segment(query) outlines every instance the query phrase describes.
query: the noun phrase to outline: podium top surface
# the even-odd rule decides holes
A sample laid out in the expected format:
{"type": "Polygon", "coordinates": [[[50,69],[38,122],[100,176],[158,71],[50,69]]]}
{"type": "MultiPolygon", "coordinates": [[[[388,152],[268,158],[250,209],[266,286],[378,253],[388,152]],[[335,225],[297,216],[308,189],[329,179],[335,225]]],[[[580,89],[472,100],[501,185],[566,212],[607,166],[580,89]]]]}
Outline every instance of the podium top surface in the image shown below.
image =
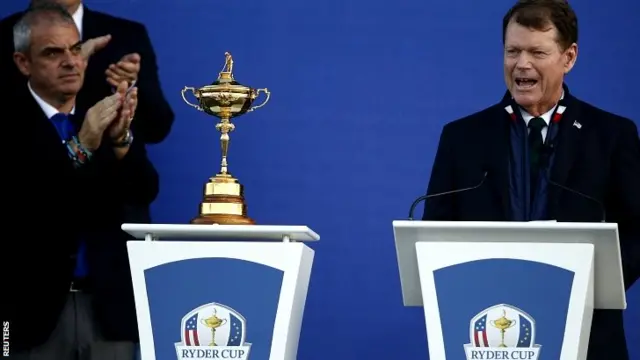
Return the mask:
{"type": "Polygon", "coordinates": [[[594,248],[594,287],[595,307],[601,309],[626,309],[626,300],[623,283],[623,278],[618,231],[618,223],[588,223],[543,221],[521,222],[490,222],[397,220],[393,222],[394,239],[399,267],[401,284],[405,306],[421,306],[423,302],[418,267],[416,243],[488,243],[551,244],[592,244],[594,248]]]}
{"type": "Polygon", "coordinates": [[[618,227],[616,223],[589,223],[567,222],[545,221],[516,222],[506,221],[487,222],[477,221],[431,221],[409,220],[394,220],[393,225],[395,230],[404,229],[454,229],[459,231],[470,230],[476,231],[480,229],[503,230],[528,230],[535,231],[542,230],[569,231],[573,230],[582,231],[588,230],[593,231],[616,231],[618,227]]]}
{"type": "Polygon", "coordinates": [[[320,240],[320,236],[307,226],[275,225],[217,225],[183,224],[148,224],[126,223],[121,226],[122,230],[139,239],[156,240],[160,239],[169,240],[217,240],[221,241],[230,240],[246,240],[281,241],[285,240],[305,242],[316,241],[320,240]]]}

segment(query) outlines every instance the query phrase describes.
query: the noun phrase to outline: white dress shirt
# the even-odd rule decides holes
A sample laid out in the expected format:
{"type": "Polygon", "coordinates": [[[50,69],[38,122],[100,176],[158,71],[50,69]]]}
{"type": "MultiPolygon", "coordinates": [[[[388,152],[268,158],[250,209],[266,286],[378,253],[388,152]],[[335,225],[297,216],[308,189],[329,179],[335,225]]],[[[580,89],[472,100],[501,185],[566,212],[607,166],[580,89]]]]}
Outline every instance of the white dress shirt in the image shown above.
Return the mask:
{"type": "MultiPolygon", "coordinates": [[[[28,88],[31,94],[32,95],[47,117],[49,119],[50,119],[55,115],[61,112],[55,108],[55,107],[48,103],[35,93],[30,84],[30,82],[28,82],[28,88]]],[[[75,104],[70,113],[74,115],[75,109],[75,104]]]]}
{"type": "MultiPolygon", "coordinates": [[[[545,113],[540,116],[546,122],[547,126],[541,130],[541,134],[544,142],[545,139],[546,141],[546,137],[551,119],[559,104],[556,104],[552,109],[545,113]]],[[[525,111],[521,106],[520,108],[521,114],[524,121],[528,129],[528,125],[530,121],[534,116],[525,111]]],[[[560,99],[562,100],[564,96],[564,91],[560,99]]]]}
{"type": "Polygon", "coordinates": [[[83,27],[82,24],[84,12],[82,3],[81,3],[78,8],[72,15],[74,21],[76,25],[80,35],[81,40],[82,38],[83,27]]]}

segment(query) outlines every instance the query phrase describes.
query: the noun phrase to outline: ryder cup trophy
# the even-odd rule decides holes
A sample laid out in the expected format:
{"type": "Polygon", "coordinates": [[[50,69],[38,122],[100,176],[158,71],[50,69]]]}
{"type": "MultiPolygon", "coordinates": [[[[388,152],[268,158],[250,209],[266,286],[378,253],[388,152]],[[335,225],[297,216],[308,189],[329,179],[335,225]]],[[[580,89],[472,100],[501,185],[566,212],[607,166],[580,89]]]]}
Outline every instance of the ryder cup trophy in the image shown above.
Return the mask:
{"type": "Polygon", "coordinates": [[[500,347],[507,347],[504,342],[505,340],[505,331],[510,328],[516,325],[516,321],[515,320],[511,320],[506,318],[506,312],[507,311],[503,310],[503,316],[496,320],[491,320],[490,323],[491,325],[500,331],[501,335],[501,343],[497,346],[500,347]]]}
{"type": "Polygon", "coordinates": [[[200,88],[186,87],[182,90],[182,98],[187,104],[221,120],[216,124],[216,128],[221,134],[220,140],[222,158],[220,171],[204,185],[204,198],[200,205],[199,216],[191,220],[191,224],[207,224],[244,225],[255,224],[254,220],[247,216],[247,207],[245,202],[243,185],[228,172],[228,163],[229,135],[235,128],[231,120],[261,107],[267,103],[270,97],[270,92],[266,89],[254,89],[243,85],[235,81],[233,73],[233,59],[230,53],[225,53],[226,60],[224,66],[217,79],[214,83],[200,88]],[[267,97],[260,105],[252,106],[254,101],[262,92],[267,97]],[[188,101],[185,95],[189,90],[198,101],[197,105],[188,101]]]}

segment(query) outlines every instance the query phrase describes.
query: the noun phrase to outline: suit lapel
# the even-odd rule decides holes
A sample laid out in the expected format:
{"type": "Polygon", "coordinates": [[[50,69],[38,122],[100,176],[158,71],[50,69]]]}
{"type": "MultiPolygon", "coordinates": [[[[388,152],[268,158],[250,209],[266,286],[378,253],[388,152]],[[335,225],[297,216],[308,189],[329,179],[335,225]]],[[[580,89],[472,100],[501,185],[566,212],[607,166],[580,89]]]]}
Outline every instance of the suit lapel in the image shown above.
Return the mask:
{"type": "Polygon", "coordinates": [[[30,146],[33,158],[38,161],[44,159],[65,159],[67,152],[65,147],[61,146],[58,133],[39,105],[28,90],[26,82],[19,88],[15,89],[18,96],[15,108],[19,109],[21,121],[16,123],[20,128],[19,133],[27,133],[31,134],[33,146],[30,146]]]}
{"type": "Polygon", "coordinates": [[[85,5],[83,5],[84,11],[82,22],[82,40],[85,41],[95,37],[101,36],[106,34],[99,34],[99,24],[96,23],[95,17],[92,11],[85,5]]]}
{"type": "Polygon", "coordinates": [[[485,136],[488,140],[490,138],[487,156],[487,165],[488,177],[495,193],[498,196],[505,220],[511,218],[511,212],[509,188],[509,170],[508,166],[510,149],[510,142],[509,128],[511,119],[509,114],[505,109],[505,101],[503,100],[495,109],[488,121],[491,122],[491,126],[486,127],[489,131],[485,136]]]}
{"type": "MultiPolygon", "coordinates": [[[[582,138],[583,128],[588,119],[581,119],[581,113],[580,104],[572,95],[568,94],[568,90],[565,86],[565,97],[561,104],[567,107],[559,124],[558,133],[554,142],[555,146],[553,163],[550,172],[549,176],[551,180],[564,186],[575,162],[582,138]]],[[[549,188],[549,206],[550,214],[555,218],[560,193],[563,191],[556,186],[551,185],[549,188]]]]}
{"type": "MultiPolygon", "coordinates": [[[[84,14],[82,17],[82,41],[86,41],[90,39],[108,34],[105,30],[105,27],[101,17],[96,15],[96,12],[90,9],[84,4],[84,14]]],[[[104,49],[100,50],[104,52],[104,49]]]]}
{"type": "MultiPolygon", "coordinates": [[[[108,50],[109,44],[106,48],[100,50],[90,58],[85,73],[85,84],[79,93],[76,100],[76,106],[80,113],[84,113],[99,100],[89,96],[93,94],[96,82],[105,79],[104,71],[107,69],[102,58],[102,54],[108,50]],[[87,84],[92,84],[92,86],[87,86],[87,84]]],[[[100,17],[93,11],[83,4],[84,10],[82,21],[82,41],[86,41],[93,38],[106,35],[103,29],[101,32],[102,25],[100,22],[100,17]]]]}

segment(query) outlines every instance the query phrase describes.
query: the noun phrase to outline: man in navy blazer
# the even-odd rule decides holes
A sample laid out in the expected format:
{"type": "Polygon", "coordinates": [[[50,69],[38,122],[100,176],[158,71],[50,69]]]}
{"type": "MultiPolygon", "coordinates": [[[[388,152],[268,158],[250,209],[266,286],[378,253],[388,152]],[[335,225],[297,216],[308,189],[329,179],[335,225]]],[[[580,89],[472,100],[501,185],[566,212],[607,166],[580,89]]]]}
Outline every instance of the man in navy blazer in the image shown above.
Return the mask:
{"type": "MultiPolygon", "coordinates": [[[[63,6],[71,16],[83,43],[83,50],[90,44],[89,57],[83,83],[75,102],[79,113],[85,112],[99,101],[113,93],[116,85],[125,80],[131,85],[135,82],[139,95],[134,119],[131,125],[131,132],[135,134],[136,144],[158,144],[167,137],[174,121],[174,114],[162,91],[155,52],[145,26],[141,23],[113,16],[90,8],[80,0],[23,0],[32,7],[49,2],[63,6]]],[[[132,286],[130,276],[125,241],[133,238],[119,229],[121,223],[151,223],[150,202],[134,203],[123,199],[120,205],[124,214],[119,219],[118,230],[110,236],[118,241],[108,250],[100,249],[100,256],[95,249],[88,249],[91,264],[91,291],[95,296],[94,307],[103,331],[108,338],[115,340],[138,341],[138,334],[132,286]]],[[[0,77],[6,93],[19,93],[27,80],[14,63],[14,26],[25,14],[24,10],[0,19],[0,77]]],[[[104,237],[103,233],[92,235],[97,238],[104,237]]]]}
{"type": "MultiPolygon", "coordinates": [[[[578,25],[576,15],[566,1],[550,0],[521,0],[510,9],[503,19],[504,73],[508,90],[500,102],[479,112],[447,124],[442,132],[427,192],[432,194],[481,185],[474,189],[456,194],[431,198],[425,204],[423,220],[463,221],[515,221],[554,220],[568,222],[618,222],[625,284],[628,290],[640,276],[640,142],[636,125],[630,120],[597,108],[574,97],[564,82],[564,77],[574,66],[577,56],[578,25]]],[[[629,358],[624,334],[622,310],[595,310],[588,352],[588,360],[625,360],[629,358]]]]}
{"type": "MultiPolygon", "coordinates": [[[[136,81],[136,85],[140,90],[140,98],[135,120],[132,126],[138,140],[146,144],[157,144],[164,140],[169,134],[174,121],[174,114],[164,95],[159,78],[157,59],[149,36],[145,26],[138,22],[117,17],[91,9],[80,0],[30,0],[31,6],[46,2],[52,2],[60,4],[72,15],[83,41],[98,39],[100,43],[91,55],[86,72],[85,85],[78,95],[78,106],[87,109],[106,96],[110,95],[118,82],[124,80],[131,82],[136,81]]],[[[3,79],[3,86],[9,91],[24,82],[24,77],[13,63],[13,27],[24,14],[23,10],[0,20],[0,74],[3,79]]]]}
{"type": "Polygon", "coordinates": [[[0,310],[0,320],[7,323],[11,334],[9,351],[11,359],[135,359],[138,338],[126,244],[128,238],[119,227],[130,218],[123,204],[145,208],[157,197],[159,185],[158,174],[146,154],[145,145],[130,128],[136,117],[139,88],[128,89],[130,84],[122,80],[115,92],[85,109],[78,104],[77,96],[85,81],[86,60],[79,32],[73,18],[64,8],[54,4],[42,4],[31,8],[16,24],[14,34],[14,63],[25,78],[1,99],[4,112],[0,116],[7,135],[2,161],[5,172],[6,191],[2,202],[7,224],[26,224],[28,236],[4,241],[0,246],[0,251],[7,273],[4,279],[0,310]]]}

